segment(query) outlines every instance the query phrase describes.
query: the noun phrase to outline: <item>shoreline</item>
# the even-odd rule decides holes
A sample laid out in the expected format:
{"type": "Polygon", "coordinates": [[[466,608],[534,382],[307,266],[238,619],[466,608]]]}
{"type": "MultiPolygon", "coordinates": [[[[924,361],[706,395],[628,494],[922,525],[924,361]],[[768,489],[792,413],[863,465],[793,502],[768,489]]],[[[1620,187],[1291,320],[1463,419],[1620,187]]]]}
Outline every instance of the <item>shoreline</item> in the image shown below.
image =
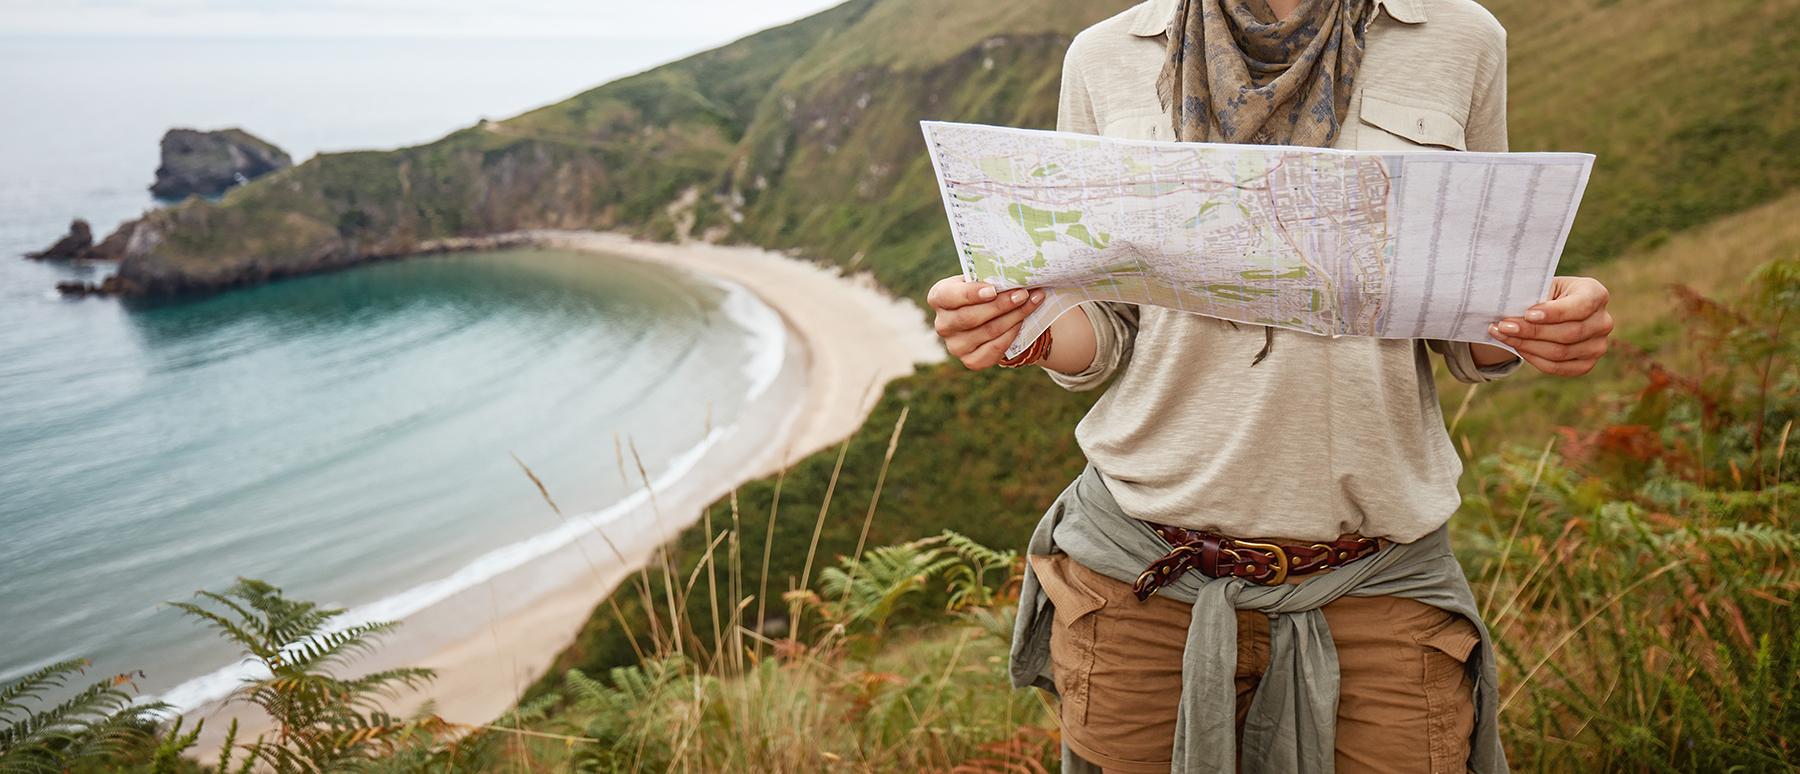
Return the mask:
{"type": "MultiPolygon", "coordinates": [[[[726,429],[721,442],[736,441],[667,485],[658,480],[651,502],[622,510],[558,557],[499,581],[537,590],[533,593],[500,593],[493,584],[475,588],[413,616],[373,654],[352,664],[356,673],[403,666],[431,667],[439,673],[433,683],[384,702],[389,712],[405,718],[430,703],[434,714],[454,723],[485,725],[515,706],[521,692],[541,676],[617,584],[650,560],[660,546],[699,519],[702,509],[741,484],[764,477],[836,443],[858,430],[890,381],[912,373],[916,364],[941,361],[945,356],[922,311],[908,301],[891,297],[865,276],[844,277],[832,269],[756,248],[644,242],[611,232],[529,231],[498,236],[534,246],[608,255],[674,267],[747,290],[780,316],[789,335],[783,377],[750,427],[726,429]],[[528,600],[504,611],[497,600],[522,596],[528,600]],[[731,439],[740,428],[749,434],[731,439]]],[[[209,756],[222,745],[224,727],[238,719],[241,740],[265,730],[267,720],[251,707],[221,708],[215,704],[188,713],[209,720],[196,751],[209,756]]]]}
{"type": "Polygon", "coordinates": [[[759,248],[719,246],[696,241],[680,244],[641,241],[611,232],[555,231],[530,231],[536,245],[600,253],[675,266],[742,285],[781,315],[800,339],[810,361],[801,424],[793,430],[786,460],[752,473],[744,480],[755,480],[839,442],[859,429],[889,381],[912,373],[915,364],[942,362],[948,356],[922,310],[906,300],[894,298],[866,275],[843,276],[835,270],[759,248]]]}

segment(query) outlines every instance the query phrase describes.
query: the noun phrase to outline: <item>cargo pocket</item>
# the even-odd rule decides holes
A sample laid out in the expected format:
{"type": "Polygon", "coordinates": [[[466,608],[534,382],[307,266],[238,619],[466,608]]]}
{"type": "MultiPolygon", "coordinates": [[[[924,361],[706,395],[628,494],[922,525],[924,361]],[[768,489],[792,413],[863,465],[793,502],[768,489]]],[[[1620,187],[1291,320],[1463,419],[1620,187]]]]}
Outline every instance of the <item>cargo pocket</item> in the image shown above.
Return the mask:
{"type": "Polygon", "coordinates": [[[1063,723],[1086,724],[1089,701],[1089,686],[1094,664],[1094,649],[1098,634],[1099,612],[1106,604],[1105,597],[1077,580],[1069,570],[1074,561],[1066,554],[1028,556],[1029,561],[1045,594],[1055,608],[1050,643],[1051,663],[1058,694],[1061,698],[1063,723]]]}
{"type": "Polygon", "coordinates": [[[1481,638],[1476,628],[1466,617],[1441,610],[1445,620],[1417,635],[1422,661],[1422,681],[1427,703],[1430,762],[1432,774],[1461,774],[1466,773],[1474,726],[1474,684],[1468,663],[1481,638]]]}
{"type": "Polygon", "coordinates": [[[1360,118],[1362,122],[1390,133],[1417,145],[1462,150],[1466,150],[1465,128],[1462,122],[1451,114],[1440,109],[1365,91],[1362,96],[1360,118]]]}

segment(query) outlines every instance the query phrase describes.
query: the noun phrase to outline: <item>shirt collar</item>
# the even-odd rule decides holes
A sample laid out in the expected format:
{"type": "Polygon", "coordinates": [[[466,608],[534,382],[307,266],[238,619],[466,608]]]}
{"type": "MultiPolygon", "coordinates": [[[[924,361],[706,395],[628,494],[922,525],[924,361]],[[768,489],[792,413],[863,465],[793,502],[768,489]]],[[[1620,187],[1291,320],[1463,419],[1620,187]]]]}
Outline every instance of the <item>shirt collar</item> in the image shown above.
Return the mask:
{"type": "MultiPolygon", "coordinates": [[[[1130,33],[1139,37],[1155,37],[1163,35],[1169,27],[1175,14],[1180,8],[1182,0],[1151,0],[1137,7],[1137,15],[1131,26],[1130,33]]],[[[1425,6],[1426,0],[1375,0],[1378,10],[1385,10],[1389,16],[1402,23],[1415,24],[1427,21],[1425,6]]]]}

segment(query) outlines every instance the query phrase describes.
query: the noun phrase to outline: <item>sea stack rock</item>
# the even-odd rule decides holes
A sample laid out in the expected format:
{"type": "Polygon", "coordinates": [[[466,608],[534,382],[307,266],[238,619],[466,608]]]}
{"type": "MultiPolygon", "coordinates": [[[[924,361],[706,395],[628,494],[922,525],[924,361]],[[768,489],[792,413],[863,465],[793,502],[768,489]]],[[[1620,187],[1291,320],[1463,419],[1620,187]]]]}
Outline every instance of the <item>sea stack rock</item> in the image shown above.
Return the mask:
{"type": "Polygon", "coordinates": [[[78,218],[72,221],[69,233],[44,251],[26,254],[24,258],[36,260],[69,260],[82,258],[93,250],[93,240],[90,224],[83,219],[78,218]]]}
{"type": "Polygon", "coordinates": [[[124,222],[113,234],[97,245],[93,242],[91,226],[86,220],[78,218],[72,221],[69,233],[43,252],[26,253],[25,258],[36,260],[66,260],[117,261],[123,258],[127,247],[139,221],[124,222]]]}
{"type": "Polygon", "coordinates": [[[181,199],[193,194],[208,196],[219,195],[232,186],[292,166],[291,158],[279,148],[240,129],[233,128],[219,131],[205,132],[189,129],[171,129],[161,140],[161,166],[156,173],[156,181],[150,188],[153,195],[162,199],[181,199]]]}

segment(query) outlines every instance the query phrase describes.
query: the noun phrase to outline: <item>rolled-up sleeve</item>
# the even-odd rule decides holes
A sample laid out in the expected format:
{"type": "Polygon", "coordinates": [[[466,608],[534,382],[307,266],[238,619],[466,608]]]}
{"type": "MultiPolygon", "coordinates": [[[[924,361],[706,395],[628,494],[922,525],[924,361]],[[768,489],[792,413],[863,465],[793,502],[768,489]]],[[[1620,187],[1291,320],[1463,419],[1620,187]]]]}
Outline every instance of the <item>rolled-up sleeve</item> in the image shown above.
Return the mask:
{"type": "Polygon", "coordinates": [[[1519,369],[1523,362],[1519,357],[1498,365],[1480,366],[1474,361],[1471,343],[1457,341],[1427,340],[1427,344],[1431,350],[1442,356],[1451,375],[1459,382],[1471,384],[1493,382],[1511,375],[1519,369]]]}

